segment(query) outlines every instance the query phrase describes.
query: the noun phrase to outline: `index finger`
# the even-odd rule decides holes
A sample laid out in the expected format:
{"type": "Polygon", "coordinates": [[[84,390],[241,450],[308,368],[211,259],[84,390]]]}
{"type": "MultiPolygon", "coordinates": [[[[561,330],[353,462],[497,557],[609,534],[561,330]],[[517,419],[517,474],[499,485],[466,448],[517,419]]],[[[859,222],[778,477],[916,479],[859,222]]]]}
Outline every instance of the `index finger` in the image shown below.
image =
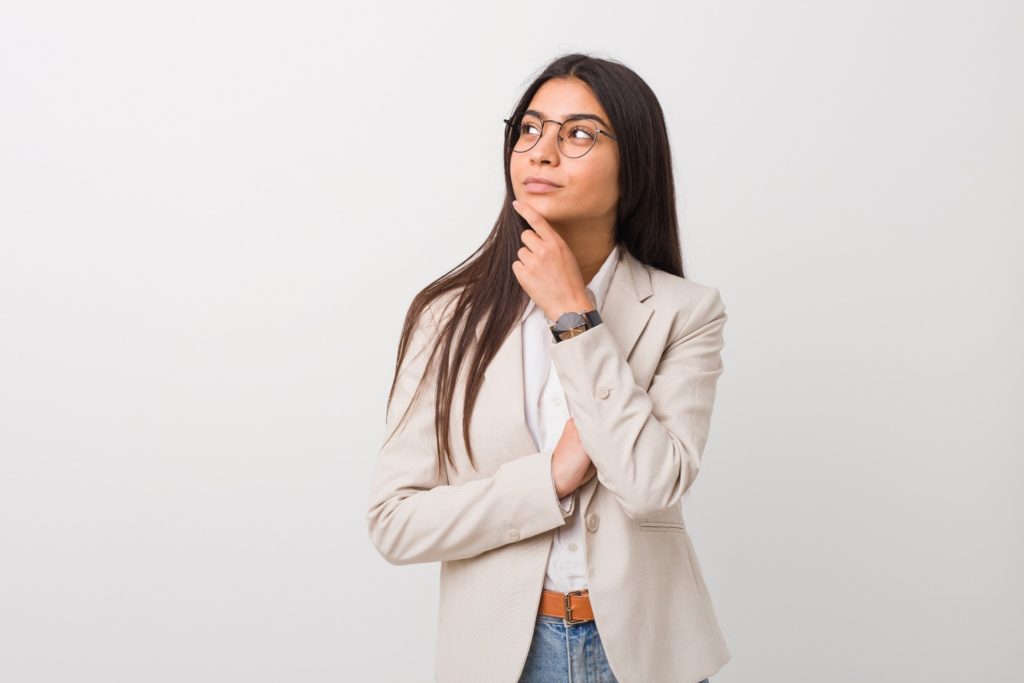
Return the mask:
{"type": "Polygon", "coordinates": [[[554,241],[559,237],[557,233],[537,210],[528,204],[520,200],[513,200],[512,205],[517,211],[539,235],[544,240],[554,241]]]}

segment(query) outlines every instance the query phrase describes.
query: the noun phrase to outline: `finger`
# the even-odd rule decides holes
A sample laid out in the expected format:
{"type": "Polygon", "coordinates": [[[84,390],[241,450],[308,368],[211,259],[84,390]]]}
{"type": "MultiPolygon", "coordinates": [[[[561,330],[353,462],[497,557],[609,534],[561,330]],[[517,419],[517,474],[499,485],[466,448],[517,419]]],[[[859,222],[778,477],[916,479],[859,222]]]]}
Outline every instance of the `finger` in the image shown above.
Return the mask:
{"type": "Polygon", "coordinates": [[[518,249],[517,252],[517,256],[518,262],[528,269],[535,267],[534,262],[537,257],[535,253],[525,246],[518,249]]]}
{"type": "Polygon", "coordinates": [[[525,202],[518,200],[513,200],[512,205],[542,239],[547,240],[554,240],[558,235],[542,215],[534,208],[525,202]]]}
{"type": "Polygon", "coordinates": [[[544,241],[534,230],[523,230],[521,236],[521,240],[524,245],[532,251],[535,251],[538,246],[544,241]]]}
{"type": "Polygon", "coordinates": [[[515,276],[522,286],[522,279],[520,275],[519,271],[515,270],[517,265],[522,268],[526,267],[518,259],[512,262],[511,268],[515,276]]]}

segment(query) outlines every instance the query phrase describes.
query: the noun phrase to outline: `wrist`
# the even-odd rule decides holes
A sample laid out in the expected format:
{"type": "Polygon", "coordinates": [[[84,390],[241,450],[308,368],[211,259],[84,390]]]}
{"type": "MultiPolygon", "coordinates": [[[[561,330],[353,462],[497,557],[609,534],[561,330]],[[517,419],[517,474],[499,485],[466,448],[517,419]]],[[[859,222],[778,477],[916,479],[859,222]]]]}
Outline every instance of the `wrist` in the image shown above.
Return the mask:
{"type": "Polygon", "coordinates": [[[559,485],[559,478],[556,473],[558,468],[556,466],[556,461],[552,460],[551,473],[552,486],[553,486],[555,492],[556,498],[560,498],[565,497],[566,493],[562,491],[559,485]]]}
{"type": "Polygon", "coordinates": [[[595,308],[594,303],[586,296],[578,296],[557,304],[555,310],[545,312],[549,321],[556,321],[563,313],[570,312],[587,312],[595,308]]]}

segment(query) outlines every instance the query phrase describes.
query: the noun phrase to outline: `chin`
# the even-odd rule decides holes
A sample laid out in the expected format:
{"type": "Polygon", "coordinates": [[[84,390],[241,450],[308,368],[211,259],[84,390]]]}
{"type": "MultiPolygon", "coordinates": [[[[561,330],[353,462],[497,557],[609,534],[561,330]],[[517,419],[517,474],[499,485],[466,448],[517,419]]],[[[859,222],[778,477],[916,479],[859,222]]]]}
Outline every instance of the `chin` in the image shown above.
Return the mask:
{"type": "Polygon", "coordinates": [[[581,218],[574,212],[561,211],[559,205],[554,203],[550,204],[544,203],[538,203],[537,209],[549,223],[556,224],[570,224],[581,218]]]}
{"type": "Polygon", "coordinates": [[[565,198],[561,198],[555,195],[559,193],[525,193],[523,199],[528,203],[539,206],[543,205],[553,208],[569,205],[565,198]]]}

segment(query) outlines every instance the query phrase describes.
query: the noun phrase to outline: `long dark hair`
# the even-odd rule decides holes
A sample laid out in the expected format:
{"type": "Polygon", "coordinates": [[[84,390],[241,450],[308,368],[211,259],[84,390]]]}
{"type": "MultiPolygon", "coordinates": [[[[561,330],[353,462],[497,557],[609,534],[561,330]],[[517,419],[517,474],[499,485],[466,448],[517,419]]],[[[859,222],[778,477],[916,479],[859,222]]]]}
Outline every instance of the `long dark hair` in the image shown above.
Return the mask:
{"type": "MultiPolygon", "coordinates": [[[[529,299],[510,268],[522,245],[520,234],[530,226],[510,204],[515,197],[510,172],[511,155],[518,132],[506,126],[503,157],[506,193],[495,224],[483,244],[469,257],[416,294],[406,315],[398,349],[395,372],[387,403],[389,411],[403,361],[418,321],[432,303],[451,293],[444,307],[450,316],[439,315],[436,340],[427,357],[426,369],[408,408],[414,404],[428,375],[436,383],[435,418],[438,476],[441,480],[446,460],[451,463],[450,432],[451,408],[460,371],[470,350],[474,350],[465,385],[462,432],[471,464],[475,467],[469,435],[470,420],[485,370],[521,316],[529,299]],[[436,379],[431,374],[439,356],[447,360],[436,368],[436,379]],[[481,330],[480,335],[458,333],[462,330],[481,330]]],[[[616,61],[574,52],[558,57],[546,66],[521,96],[512,114],[522,113],[529,105],[536,91],[552,78],[575,78],[588,85],[606,112],[617,134],[620,165],[618,179],[620,196],[616,218],[614,241],[643,263],[682,277],[683,273],[670,146],[662,109],[652,89],[632,70],[616,61]]]]}

